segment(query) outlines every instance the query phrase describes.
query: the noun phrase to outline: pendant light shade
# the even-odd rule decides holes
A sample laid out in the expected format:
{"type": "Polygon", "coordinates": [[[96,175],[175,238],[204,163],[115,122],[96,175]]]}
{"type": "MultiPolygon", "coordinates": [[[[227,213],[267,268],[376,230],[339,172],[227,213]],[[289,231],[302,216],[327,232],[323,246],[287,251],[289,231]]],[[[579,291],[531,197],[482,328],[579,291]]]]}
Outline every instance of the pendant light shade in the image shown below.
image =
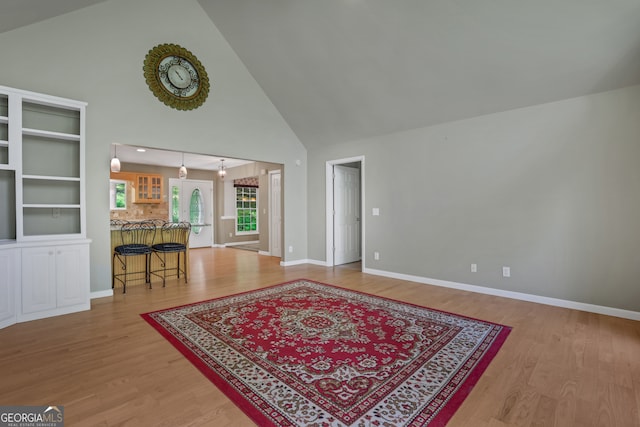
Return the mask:
{"type": "Polygon", "coordinates": [[[187,177],[187,169],[184,164],[184,153],[182,153],[182,164],[180,168],[179,167],[179,171],[178,175],[179,179],[186,179],[187,177]]]}
{"type": "Polygon", "coordinates": [[[226,169],[224,165],[224,159],[221,159],[219,168],[218,173],[218,174],[221,179],[225,179],[224,178],[226,174],[226,169]]]}
{"type": "Polygon", "coordinates": [[[114,156],[111,160],[110,168],[111,172],[120,172],[121,168],[120,160],[117,157],[117,145],[114,144],[114,156]]]}

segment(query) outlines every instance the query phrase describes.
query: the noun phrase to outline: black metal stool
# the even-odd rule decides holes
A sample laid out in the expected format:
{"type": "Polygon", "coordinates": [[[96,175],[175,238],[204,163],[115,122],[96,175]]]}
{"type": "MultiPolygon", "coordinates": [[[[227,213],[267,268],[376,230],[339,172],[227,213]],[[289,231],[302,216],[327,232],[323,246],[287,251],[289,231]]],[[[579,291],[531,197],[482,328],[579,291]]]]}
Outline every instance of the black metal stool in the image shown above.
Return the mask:
{"type": "Polygon", "coordinates": [[[176,274],[179,280],[181,272],[184,276],[186,284],[188,281],[188,258],[187,251],[191,226],[189,222],[181,222],[179,223],[165,223],[161,229],[161,243],[152,245],[152,252],[159,258],[162,269],[151,271],[154,276],[161,277],[163,281],[163,286],[165,286],[165,280],[167,276],[167,270],[173,270],[175,267],[167,267],[167,256],[170,254],[177,254],[176,267],[175,265],[176,274]],[[183,268],[180,267],[180,262],[181,254],[183,254],[183,268]],[[162,271],[162,275],[158,274],[162,271]]]}
{"type": "Polygon", "coordinates": [[[121,236],[122,244],[115,247],[112,262],[112,290],[115,286],[116,280],[123,284],[123,293],[126,293],[126,281],[129,276],[139,274],[144,274],[145,282],[151,286],[150,277],[150,263],[152,250],[151,247],[155,235],[156,229],[154,224],[146,222],[129,222],[122,225],[120,232],[121,236]],[[128,260],[129,257],[141,256],[145,255],[145,270],[129,271],[128,260]],[[116,273],[116,258],[119,262],[122,273],[116,273]]]}

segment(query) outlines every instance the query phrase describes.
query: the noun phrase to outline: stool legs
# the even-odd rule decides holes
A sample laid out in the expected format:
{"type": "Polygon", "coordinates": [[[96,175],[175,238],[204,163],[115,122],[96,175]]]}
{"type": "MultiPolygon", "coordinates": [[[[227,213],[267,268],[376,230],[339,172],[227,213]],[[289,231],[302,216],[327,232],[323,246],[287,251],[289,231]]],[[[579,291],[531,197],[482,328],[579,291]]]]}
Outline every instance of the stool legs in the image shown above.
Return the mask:
{"type": "Polygon", "coordinates": [[[157,257],[160,269],[150,270],[151,274],[162,279],[164,288],[166,285],[166,279],[168,271],[176,270],[175,274],[170,274],[176,276],[179,280],[182,274],[185,279],[185,283],[188,283],[187,266],[187,259],[186,251],[175,251],[167,252],[156,250],[152,251],[157,257]],[[169,261],[166,259],[174,253],[176,257],[169,261]],[[175,259],[176,264],[173,267],[173,259],[175,259]],[[182,260],[182,266],[180,265],[182,260]]]}
{"type": "Polygon", "coordinates": [[[144,263],[145,267],[145,271],[129,271],[128,260],[129,256],[122,256],[114,252],[112,260],[112,289],[114,289],[116,280],[123,284],[123,293],[126,293],[126,285],[128,276],[138,274],[143,274],[144,272],[145,283],[149,284],[149,288],[152,288],[150,277],[151,254],[144,254],[134,255],[137,256],[144,255],[145,257],[144,263]],[[119,262],[118,266],[123,272],[118,274],[116,271],[116,257],[119,262]]]}

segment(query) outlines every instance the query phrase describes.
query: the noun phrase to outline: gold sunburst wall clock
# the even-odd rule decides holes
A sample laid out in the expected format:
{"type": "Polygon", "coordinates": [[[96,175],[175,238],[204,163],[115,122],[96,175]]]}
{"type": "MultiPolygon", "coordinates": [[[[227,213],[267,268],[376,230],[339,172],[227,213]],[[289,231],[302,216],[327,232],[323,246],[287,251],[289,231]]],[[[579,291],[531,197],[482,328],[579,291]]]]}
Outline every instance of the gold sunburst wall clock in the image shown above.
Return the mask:
{"type": "Polygon", "coordinates": [[[203,104],[207,98],[210,86],[208,76],[204,67],[194,54],[188,50],[176,44],[160,44],[150,49],[144,60],[143,70],[146,82],[150,89],[157,98],[169,107],[179,110],[191,110],[197,108],[203,104]]]}

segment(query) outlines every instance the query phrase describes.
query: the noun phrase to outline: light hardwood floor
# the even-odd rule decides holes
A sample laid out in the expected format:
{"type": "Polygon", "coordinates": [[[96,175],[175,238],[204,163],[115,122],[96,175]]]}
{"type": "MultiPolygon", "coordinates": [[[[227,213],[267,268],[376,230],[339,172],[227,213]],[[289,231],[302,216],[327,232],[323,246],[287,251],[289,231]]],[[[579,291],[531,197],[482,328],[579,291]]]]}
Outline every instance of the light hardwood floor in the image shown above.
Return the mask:
{"type": "Polygon", "coordinates": [[[116,288],[114,296],[93,300],[90,311],[14,325],[0,331],[0,405],[64,405],[66,426],[254,426],[250,420],[176,350],[140,317],[141,313],[255,289],[299,278],[307,278],[511,326],[513,330],[501,350],[447,426],[493,427],[516,426],[640,426],[640,322],[363,274],[357,265],[328,268],[310,265],[281,268],[278,259],[240,250],[215,248],[191,250],[191,276],[188,285],[171,278],[164,289],[158,281],[151,290],[143,286],[130,286],[125,296],[116,288]]]}

